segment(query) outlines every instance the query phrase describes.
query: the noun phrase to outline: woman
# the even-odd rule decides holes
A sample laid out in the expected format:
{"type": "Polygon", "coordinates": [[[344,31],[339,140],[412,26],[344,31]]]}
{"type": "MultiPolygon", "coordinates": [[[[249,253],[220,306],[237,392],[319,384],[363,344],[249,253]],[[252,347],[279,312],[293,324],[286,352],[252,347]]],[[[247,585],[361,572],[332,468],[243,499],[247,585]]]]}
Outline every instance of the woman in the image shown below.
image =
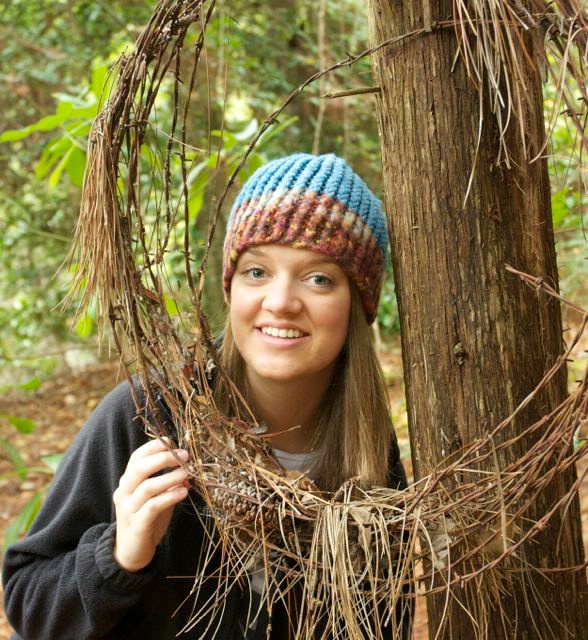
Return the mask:
{"type": "MultiPolygon", "coordinates": [[[[248,180],[234,204],[227,228],[222,280],[230,312],[220,348],[222,363],[249,403],[258,421],[265,423],[275,455],[284,467],[306,471],[323,490],[335,490],[348,478],[359,476],[362,483],[405,487],[406,482],[388,412],[385,387],[370,339],[369,324],[374,320],[385,267],[387,248],[386,223],[380,204],[350,167],[335,155],[314,156],[299,154],[266,164],[248,180]]],[[[11,622],[24,639],[142,638],[174,638],[200,604],[193,605],[188,596],[198,557],[208,543],[189,497],[187,472],[180,464],[189,457],[185,450],[169,451],[166,443],[148,439],[141,429],[128,384],[122,384],[99,405],[65,457],[41,511],[27,538],[7,550],[4,567],[5,608],[11,622]]],[[[190,633],[190,638],[265,638],[268,620],[258,619],[252,628],[245,625],[250,589],[233,589],[215,620],[202,620],[190,633]]],[[[272,616],[272,638],[287,638],[290,614],[277,607],[272,616]]],[[[228,395],[222,378],[214,386],[219,407],[228,406],[228,395]]],[[[199,594],[201,603],[214,596],[214,580],[209,580],[199,594]]],[[[253,594],[264,590],[251,575],[253,594]]]]}

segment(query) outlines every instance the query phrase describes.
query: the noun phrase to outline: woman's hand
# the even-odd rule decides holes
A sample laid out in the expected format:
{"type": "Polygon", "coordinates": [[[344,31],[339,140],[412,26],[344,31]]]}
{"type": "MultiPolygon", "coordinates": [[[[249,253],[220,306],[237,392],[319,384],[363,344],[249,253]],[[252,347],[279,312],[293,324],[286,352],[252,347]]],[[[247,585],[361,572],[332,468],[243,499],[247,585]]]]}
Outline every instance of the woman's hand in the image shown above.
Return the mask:
{"type": "MultiPolygon", "coordinates": [[[[153,558],[157,547],[169,525],[174,507],[187,496],[187,472],[179,467],[180,463],[164,442],[152,440],[134,451],[113,495],[116,512],[117,527],[114,552],[114,558],[120,566],[128,571],[136,572],[147,566],[153,558]],[[167,468],[173,468],[169,472],[153,477],[151,476],[167,468]]],[[[174,452],[181,461],[188,461],[188,451],[178,449],[174,452]]]]}

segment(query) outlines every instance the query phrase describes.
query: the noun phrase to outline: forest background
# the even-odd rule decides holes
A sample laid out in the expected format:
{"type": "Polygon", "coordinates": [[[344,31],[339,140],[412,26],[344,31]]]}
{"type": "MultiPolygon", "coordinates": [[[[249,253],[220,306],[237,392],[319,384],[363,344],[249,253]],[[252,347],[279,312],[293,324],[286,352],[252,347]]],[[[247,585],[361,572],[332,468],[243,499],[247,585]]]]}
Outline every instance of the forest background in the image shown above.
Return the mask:
{"type": "MultiPolygon", "coordinates": [[[[102,394],[116,383],[117,369],[106,348],[99,357],[96,342],[96,318],[93,310],[74,322],[74,311],[60,308],[76,265],[65,265],[79,208],[86,157],[87,136],[102,99],[109,68],[129,48],[151,16],[154,0],[14,0],[0,3],[0,495],[0,537],[12,540],[26,529],[39,506],[60,455],[102,394]]],[[[361,0],[219,0],[206,40],[206,72],[192,101],[192,115],[203,133],[190,177],[190,214],[194,247],[203,247],[208,217],[233,168],[239,162],[255,130],[286,97],[315,71],[368,47],[365,5],[361,0]]],[[[346,158],[377,194],[382,195],[380,153],[372,94],[325,99],[322,95],[372,86],[369,58],[350,67],[344,67],[311,85],[291,103],[275,126],[256,148],[239,177],[241,182],[263,162],[291,152],[334,152],[346,158]]],[[[548,153],[553,215],[562,294],[584,308],[588,308],[588,264],[582,210],[588,200],[581,187],[583,177],[573,131],[563,116],[557,120],[548,153]]],[[[410,460],[393,280],[389,272],[378,317],[380,352],[389,384],[392,414],[408,468],[410,460]]],[[[220,322],[221,295],[213,251],[206,304],[214,327],[220,322]]],[[[569,365],[570,386],[586,365],[586,351],[569,365]]],[[[557,88],[544,84],[545,112],[550,115],[557,88]]],[[[156,104],[162,128],[171,116],[165,96],[156,104]]],[[[564,326],[571,332],[580,319],[565,311],[564,326]]],[[[8,635],[6,622],[0,617],[0,639],[8,635]]],[[[583,500],[584,531],[588,525],[586,504],[583,500]]],[[[177,264],[178,287],[181,283],[181,264],[177,264]]]]}

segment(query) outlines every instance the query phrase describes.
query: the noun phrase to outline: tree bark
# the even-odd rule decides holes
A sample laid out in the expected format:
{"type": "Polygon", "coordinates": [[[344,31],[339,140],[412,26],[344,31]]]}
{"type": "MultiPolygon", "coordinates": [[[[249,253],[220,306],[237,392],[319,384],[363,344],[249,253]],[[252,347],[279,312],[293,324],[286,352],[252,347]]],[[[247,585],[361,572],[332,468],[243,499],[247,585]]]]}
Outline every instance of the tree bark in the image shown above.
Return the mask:
{"type": "MultiPolygon", "coordinates": [[[[531,392],[562,353],[563,345],[560,305],[536,293],[505,269],[507,264],[527,273],[543,277],[556,287],[558,280],[551,215],[549,182],[546,161],[528,162],[516,124],[510,127],[507,140],[513,161],[510,170],[497,162],[499,137],[492,114],[486,106],[478,154],[476,148],[479,132],[479,97],[457,53],[454,29],[435,29],[435,23],[452,17],[452,0],[367,0],[371,46],[430,24],[432,30],[381,49],[372,56],[374,80],[381,88],[376,107],[380,133],[385,193],[401,328],[404,373],[413,462],[416,478],[426,476],[448,455],[474,439],[481,438],[502,421],[531,392]],[[473,183],[464,205],[468,182],[474,166],[473,183]]],[[[457,640],[515,638],[580,638],[586,635],[586,572],[542,574],[534,570],[509,580],[512,587],[499,601],[489,602],[487,615],[474,612],[482,628],[476,629],[456,599],[467,605],[467,589],[455,590],[445,617],[445,596],[428,597],[429,637],[457,640]]],[[[584,561],[578,500],[573,500],[534,541],[522,547],[527,563],[536,569],[578,566],[584,561]]],[[[521,56],[528,80],[525,122],[531,158],[541,149],[544,136],[540,71],[521,56]]],[[[545,415],[566,398],[566,371],[562,371],[511,424],[507,436],[513,436],[545,415]]],[[[527,516],[537,521],[572,485],[576,473],[560,473],[527,516]]],[[[501,467],[519,458],[532,443],[524,442],[498,453],[501,467]]]]}

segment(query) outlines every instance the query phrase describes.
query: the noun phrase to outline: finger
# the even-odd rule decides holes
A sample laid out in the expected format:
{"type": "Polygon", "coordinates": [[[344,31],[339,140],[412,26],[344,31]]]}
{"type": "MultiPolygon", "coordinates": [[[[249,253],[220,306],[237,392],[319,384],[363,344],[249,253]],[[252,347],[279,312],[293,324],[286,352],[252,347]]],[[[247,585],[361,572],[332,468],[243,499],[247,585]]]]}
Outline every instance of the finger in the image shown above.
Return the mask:
{"type": "Polygon", "coordinates": [[[156,548],[169,525],[175,505],[182,501],[188,493],[187,489],[181,485],[176,485],[167,491],[157,495],[146,502],[138,514],[120,518],[117,509],[117,529],[114,550],[114,556],[118,564],[129,571],[137,571],[147,566],[153,557],[156,548]]]}
{"type": "Polygon", "coordinates": [[[139,518],[143,521],[143,526],[147,529],[160,517],[167,512],[186,497],[188,493],[188,489],[182,485],[178,485],[168,490],[153,497],[146,501],[134,517],[139,518]]]}
{"type": "Polygon", "coordinates": [[[130,460],[133,460],[151,455],[158,452],[167,451],[171,450],[174,446],[171,440],[168,437],[160,439],[153,439],[137,448],[130,456],[130,460]]]}
{"type": "Polygon", "coordinates": [[[157,473],[169,468],[175,468],[188,460],[189,456],[188,452],[182,449],[173,451],[163,451],[152,454],[146,457],[139,457],[134,459],[130,459],[125,472],[119,482],[119,487],[123,493],[129,494],[133,493],[140,484],[150,477],[157,473]]]}
{"type": "Polygon", "coordinates": [[[138,512],[147,501],[160,494],[179,486],[185,486],[184,483],[187,480],[188,474],[184,469],[177,469],[163,475],[150,478],[141,483],[133,493],[127,499],[126,509],[132,513],[138,512]]]}

